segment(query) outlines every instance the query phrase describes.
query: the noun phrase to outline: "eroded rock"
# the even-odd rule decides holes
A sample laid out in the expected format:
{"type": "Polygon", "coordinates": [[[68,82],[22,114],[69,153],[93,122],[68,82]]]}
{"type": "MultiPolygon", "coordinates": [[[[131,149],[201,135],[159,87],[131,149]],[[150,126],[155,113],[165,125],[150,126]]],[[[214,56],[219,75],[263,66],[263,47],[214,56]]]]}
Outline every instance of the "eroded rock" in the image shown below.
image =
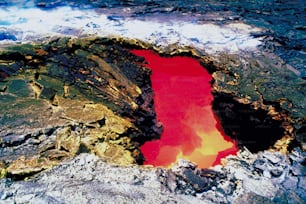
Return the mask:
{"type": "MultiPolygon", "coordinates": [[[[301,203],[305,198],[305,176],[293,174],[285,170],[283,174],[279,177],[265,177],[263,172],[258,172],[256,165],[256,161],[261,160],[263,164],[266,164],[266,170],[282,167],[286,169],[292,168],[290,158],[293,154],[283,155],[283,161],[278,163],[271,162],[265,155],[275,157],[279,157],[279,153],[275,152],[266,151],[255,154],[251,154],[246,150],[238,152],[240,156],[232,156],[227,158],[227,163],[223,166],[219,165],[209,169],[198,169],[193,163],[186,161],[180,161],[171,169],[157,168],[133,165],[121,166],[110,164],[104,161],[96,155],[86,153],[82,153],[69,161],[65,161],[53,168],[37,174],[28,181],[17,181],[11,182],[8,178],[0,180],[0,200],[7,202],[15,201],[22,203],[27,202],[31,203],[44,202],[72,202],[77,201],[99,203],[101,198],[106,203],[122,202],[144,203],[167,203],[171,202],[180,203],[259,203],[301,203]]],[[[296,160],[303,160],[302,155],[295,156],[296,160]]],[[[300,152],[301,150],[297,148],[294,152],[300,152]]]]}
{"type": "Polygon", "coordinates": [[[129,164],[142,161],[142,155],[138,147],[146,140],[158,137],[160,130],[156,125],[155,114],[153,109],[149,75],[150,71],[143,68],[137,64],[137,59],[118,43],[109,39],[74,39],[65,38],[61,39],[55,39],[43,44],[24,45],[9,48],[0,53],[1,73],[0,83],[3,88],[0,96],[1,100],[1,154],[0,159],[7,163],[8,175],[14,176],[29,175],[51,167],[68,158],[73,157],[82,152],[89,152],[94,153],[108,161],[120,164],[129,164]]]}

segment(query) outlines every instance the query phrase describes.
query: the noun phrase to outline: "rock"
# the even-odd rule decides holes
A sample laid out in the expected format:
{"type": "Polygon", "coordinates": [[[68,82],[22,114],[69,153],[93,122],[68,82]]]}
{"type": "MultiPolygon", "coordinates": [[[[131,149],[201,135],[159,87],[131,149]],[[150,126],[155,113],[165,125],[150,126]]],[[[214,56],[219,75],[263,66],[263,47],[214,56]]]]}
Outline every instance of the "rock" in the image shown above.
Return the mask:
{"type": "MultiPolygon", "coordinates": [[[[301,192],[305,192],[306,188],[306,182],[305,177],[301,176],[303,177],[299,177],[298,185],[298,189],[299,188],[301,192]]],[[[305,198],[305,195],[304,196],[305,198]]]]}
{"type": "MultiPolygon", "coordinates": [[[[63,203],[75,201],[86,203],[98,203],[102,200],[111,203],[141,203],[145,200],[150,203],[302,203],[305,199],[305,148],[288,152],[295,144],[294,138],[300,146],[305,147],[305,64],[304,17],[303,0],[298,0],[288,3],[277,1],[237,1],[223,2],[209,1],[185,3],[181,1],[150,1],[140,5],[135,1],[70,1],[65,1],[65,5],[82,8],[87,6],[94,7],[103,12],[112,12],[111,20],[119,21],[135,16],[143,18],[172,14],[176,17],[190,18],[195,24],[215,24],[233,27],[236,31],[252,29],[256,26],[261,28],[250,35],[263,43],[255,50],[243,50],[239,53],[231,54],[227,52],[208,55],[204,52],[187,48],[179,48],[175,45],[163,48],[137,41],[116,40],[100,38],[79,39],[57,38],[43,44],[30,45],[26,44],[1,51],[0,58],[0,123],[0,160],[4,160],[2,169],[8,169],[11,175],[18,176],[35,174],[51,164],[57,164],[54,169],[38,174],[28,182],[21,181],[9,182],[5,179],[0,180],[0,196],[5,202],[30,203],[63,203]],[[162,128],[156,124],[149,78],[150,73],[136,64],[144,60],[130,55],[125,46],[132,47],[140,45],[146,48],[152,48],[164,54],[194,54],[213,75],[214,107],[226,133],[237,140],[239,146],[246,146],[250,151],[239,152],[237,157],[228,157],[226,166],[218,167],[218,172],[196,169],[196,166],[184,162],[170,173],[164,168],[163,173],[163,183],[157,176],[156,170],[137,166],[124,167],[110,166],[93,155],[79,154],[83,152],[94,152],[107,160],[116,160],[120,157],[123,164],[142,160],[138,147],[146,141],[158,137],[162,128]],[[274,152],[259,152],[269,148],[287,153],[281,156],[274,152]],[[165,184],[174,193],[160,192],[165,184]],[[211,187],[201,193],[204,181],[211,187]],[[112,158],[116,155],[128,155],[112,158]],[[242,21],[250,26],[243,26],[242,21]],[[291,163],[286,155],[290,155],[291,163]]],[[[50,1],[41,0],[15,3],[19,5],[36,5],[45,9],[62,6],[63,2],[56,0],[50,1]]],[[[55,28],[60,33],[79,35],[79,30],[64,26],[55,28]]],[[[17,34],[5,32],[4,38],[14,40],[17,34]]],[[[0,6],[12,5],[12,2],[2,1],[0,6]]],[[[192,36],[191,41],[199,43],[199,38],[192,36]]],[[[0,20],[1,26],[7,23],[0,20]]],[[[228,41],[233,40],[228,35],[228,41]]],[[[96,24],[89,24],[94,28],[96,24]]]]}
{"type": "Polygon", "coordinates": [[[134,163],[134,159],[130,151],[126,150],[122,146],[114,144],[109,144],[105,142],[97,144],[95,148],[95,150],[97,155],[105,159],[110,162],[121,165],[128,165],[134,163]]]}
{"type": "Polygon", "coordinates": [[[34,174],[42,171],[43,170],[50,168],[54,165],[58,163],[57,162],[53,162],[49,160],[37,157],[27,158],[23,156],[21,157],[20,157],[9,165],[7,169],[7,172],[8,176],[13,177],[16,179],[23,178],[28,176],[32,176],[34,174]]]}
{"type": "Polygon", "coordinates": [[[270,172],[273,177],[278,177],[282,175],[283,171],[283,169],[281,168],[274,168],[276,169],[271,169],[270,172]]]}
{"type": "Polygon", "coordinates": [[[55,97],[56,93],[56,91],[54,89],[50,88],[43,88],[40,94],[40,97],[44,99],[49,99],[47,100],[53,101],[55,97]]]}
{"type": "Polygon", "coordinates": [[[229,202],[224,194],[218,192],[214,190],[211,190],[204,192],[198,195],[200,197],[205,201],[203,202],[210,203],[229,203],[229,202]]]}
{"type": "Polygon", "coordinates": [[[298,162],[294,161],[292,163],[291,170],[293,175],[298,176],[305,176],[306,174],[306,166],[298,162]]]}
{"type": "Polygon", "coordinates": [[[263,176],[267,178],[271,178],[271,174],[268,170],[264,170],[266,171],[263,171],[263,176]]]}
{"type": "Polygon", "coordinates": [[[303,152],[300,147],[297,147],[292,150],[290,156],[289,154],[290,159],[294,160],[295,161],[300,163],[304,162],[306,154],[304,150],[303,152]]]}
{"type": "Polygon", "coordinates": [[[202,192],[210,188],[209,184],[206,178],[205,177],[201,177],[197,175],[190,169],[187,169],[182,172],[183,174],[183,179],[190,184],[194,188],[196,192],[202,192]]]}
{"type": "Polygon", "coordinates": [[[282,184],[283,185],[285,189],[290,190],[288,189],[293,190],[297,189],[298,185],[298,178],[294,177],[290,177],[286,179],[282,184]]]}
{"type": "MultiPolygon", "coordinates": [[[[210,169],[201,169],[197,168],[195,164],[189,161],[181,159],[170,170],[166,172],[162,171],[161,174],[160,181],[172,192],[187,194],[202,195],[200,194],[207,191],[210,189],[215,188],[218,184],[219,180],[223,179],[225,176],[218,172],[214,170],[210,169]]],[[[226,190],[229,191],[229,189],[226,190]]]]}
{"type": "Polygon", "coordinates": [[[158,181],[156,169],[136,166],[115,166],[104,162],[95,155],[87,154],[80,154],[73,159],[62,163],[50,170],[48,170],[37,175],[28,182],[22,181],[14,181],[9,187],[3,184],[4,180],[0,180],[0,194],[9,196],[2,196],[1,200],[7,203],[13,202],[22,203],[36,203],[43,202],[60,203],[80,202],[100,203],[102,199],[104,203],[125,203],[123,202],[141,203],[145,202],[152,203],[170,203],[172,202],[181,204],[186,203],[206,203],[194,196],[177,194],[166,192],[161,193],[161,183],[158,181]],[[142,185],[135,183],[135,178],[141,181],[142,185]]]}
{"type": "Polygon", "coordinates": [[[177,184],[176,180],[177,178],[175,174],[171,171],[168,171],[166,177],[166,185],[170,191],[171,192],[176,192],[177,188],[177,184]]]}
{"type": "Polygon", "coordinates": [[[274,204],[274,202],[270,199],[260,195],[256,194],[255,194],[251,192],[252,193],[246,193],[234,201],[233,204],[247,203],[254,204],[261,203],[270,204],[274,204]]]}
{"type": "Polygon", "coordinates": [[[6,167],[6,165],[2,162],[0,160],[0,179],[4,178],[5,177],[7,172],[6,167]]]}
{"type": "MultiPolygon", "coordinates": [[[[3,193],[2,195],[0,194],[1,197],[0,198],[2,200],[6,200],[14,195],[11,193],[3,193]]],[[[0,202],[1,202],[1,201],[0,200],[0,202]]]]}
{"type": "Polygon", "coordinates": [[[294,191],[282,190],[278,192],[273,200],[276,203],[288,203],[292,204],[297,203],[302,203],[304,202],[303,197],[301,197],[294,191]]]}
{"type": "Polygon", "coordinates": [[[48,42],[40,44],[27,44],[9,48],[0,52],[0,71],[4,70],[8,75],[1,84],[4,88],[0,95],[1,101],[0,107],[2,111],[0,135],[1,141],[1,152],[0,159],[8,163],[8,174],[16,177],[24,175],[30,175],[50,167],[66,159],[71,158],[82,152],[96,153],[106,160],[120,164],[129,164],[144,161],[138,146],[147,140],[159,137],[161,127],[156,124],[155,114],[152,106],[153,100],[149,77],[150,72],[142,68],[137,62],[136,58],[120,45],[110,39],[95,38],[79,39],[62,38],[64,39],[54,39],[48,42]],[[149,119],[141,120],[144,116],[149,119]]]}
{"type": "Polygon", "coordinates": [[[237,155],[238,155],[238,157],[247,161],[253,160],[255,157],[246,147],[242,147],[244,148],[240,150],[237,155]]]}
{"type": "Polygon", "coordinates": [[[183,168],[188,168],[194,170],[197,166],[196,164],[190,161],[182,159],[179,159],[177,163],[177,167],[175,167],[171,168],[175,171],[176,168],[180,169],[183,168]]]}
{"type": "Polygon", "coordinates": [[[266,160],[261,159],[257,159],[253,164],[255,168],[260,170],[262,172],[268,169],[268,164],[264,161],[266,160]]]}
{"type": "Polygon", "coordinates": [[[251,178],[244,176],[241,177],[241,175],[235,174],[237,175],[237,179],[239,179],[243,180],[243,186],[245,190],[245,191],[252,192],[256,194],[261,196],[270,198],[274,196],[277,190],[276,186],[268,179],[270,177],[266,178],[262,178],[258,179],[251,178]]]}
{"type": "Polygon", "coordinates": [[[273,155],[271,152],[265,151],[263,155],[263,157],[267,159],[274,164],[276,164],[280,162],[281,160],[281,156],[280,154],[278,158],[277,155],[274,153],[273,155]]]}
{"type": "Polygon", "coordinates": [[[234,180],[222,180],[218,182],[218,189],[216,189],[224,195],[232,195],[236,188],[236,186],[234,182],[232,181],[234,180]]]}

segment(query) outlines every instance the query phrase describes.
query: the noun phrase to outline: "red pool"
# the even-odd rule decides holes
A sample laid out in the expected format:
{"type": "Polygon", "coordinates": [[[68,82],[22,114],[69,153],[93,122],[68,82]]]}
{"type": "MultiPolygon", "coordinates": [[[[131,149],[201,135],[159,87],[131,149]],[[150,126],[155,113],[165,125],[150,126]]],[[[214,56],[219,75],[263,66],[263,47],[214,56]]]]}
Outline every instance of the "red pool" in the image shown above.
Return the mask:
{"type": "Polygon", "coordinates": [[[152,70],[151,78],[154,95],[155,110],[157,115],[157,119],[163,124],[164,130],[161,136],[160,140],[146,142],[141,148],[146,160],[144,164],[150,164],[156,166],[170,166],[180,158],[184,158],[195,162],[202,168],[211,166],[220,162],[220,159],[230,154],[235,154],[237,150],[235,142],[225,135],[212,109],[212,104],[213,99],[210,82],[212,78],[208,72],[201,66],[197,60],[189,57],[162,57],[152,51],[146,50],[133,50],[132,53],[139,56],[143,56],[148,63],[146,66],[152,70]]]}

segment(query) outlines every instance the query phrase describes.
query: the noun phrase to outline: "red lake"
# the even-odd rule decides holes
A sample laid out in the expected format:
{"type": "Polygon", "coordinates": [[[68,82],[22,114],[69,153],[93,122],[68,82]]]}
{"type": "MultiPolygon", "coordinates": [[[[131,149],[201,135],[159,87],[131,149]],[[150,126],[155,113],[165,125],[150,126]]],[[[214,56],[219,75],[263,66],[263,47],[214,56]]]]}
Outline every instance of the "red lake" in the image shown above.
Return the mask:
{"type": "Polygon", "coordinates": [[[163,126],[164,130],[159,140],[150,141],[145,143],[141,148],[145,158],[145,164],[168,167],[175,163],[180,158],[187,159],[196,163],[201,168],[206,168],[220,163],[221,159],[230,154],[234,154],[238,151],[235,142],[225,135],[217,118],[212,109],[213,96],[211,92],[212,90],[210,82],[212,78],[205,68],[201,66],[197,60],[190,57],[183,57],[179,56],[171,57],[162,57],[150,50],[131,50],[133,54],[144,57],[148,64],[143,65],[152,70],[151,80],[154,93],[154,105],[158,120],[163,126]]]}

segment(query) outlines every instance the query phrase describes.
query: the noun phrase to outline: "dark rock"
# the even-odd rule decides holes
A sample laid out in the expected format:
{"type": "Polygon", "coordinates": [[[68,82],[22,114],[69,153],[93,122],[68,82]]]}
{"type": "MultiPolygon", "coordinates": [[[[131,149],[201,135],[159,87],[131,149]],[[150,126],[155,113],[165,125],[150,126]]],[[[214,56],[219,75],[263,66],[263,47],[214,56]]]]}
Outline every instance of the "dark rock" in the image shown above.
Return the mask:
{"type": "Polygon", "coordinates": [[[305,176],[306,174],[306,166],[298,162],[294,161],[292,163],[291,170],[293,175],[298,176],[305,176]]]}
{"type": "Polygon", "coordinates": [[[281,168],[273,168],[275,169],[271,169],[270,172],[273,177],[278,177],[282,175],[283,171],[283,169],[281,168]]]}
{"type": "Polygon", "coordinates": [[[186,182],[187,182],[192,185],[196,192],[202,192],[209,189],[210,188],[209,183],[208,183],[206,178],[205,177],[201,177],[197,175],[190,169],[187,169],[182,172],[182,175],[186,182]]]}
{"type": "Polygon", "coordinates": [[[218,172],[214,170],[208,169],[199,169],[201,170],[196,169],[199,170],[195,172],[197,172],[197,175],[204,177],[215,179],[216,178],[221,178],[219,179],[225,178],[225,176],[222,172],[218,172]]]}
{"type": "MultiPolygon", "coordinates": [[[[296,139],[301,142],[301,143],[306,144],[306,123],[302,125],[296,133],[296,139]]],[[[304,146],[303,149],[305,149],[304,146]]],[[[305,72],[306,74],[306,69],[305,72]]]]}
{"type": "Polygon", "coordinates": [[[47,99],[51,101],[53,101],[56,94],[56,90],[55,90],[52,88],[43,88],[41,92],[40,97],[43,99],[47,99]]]}
{"type": "Polygon", "coordinates": [[[112,21],[117,21],[122,20],[125,18],[122,16],[107,16],[108,19],[112,21]]]}
{"type": "Polygon", "coordinates": [[[239,146],[244,146],[252,152],[257,152],[261,150],[265,150],[271,146],[279,139],[283,136],[284,129],[281,126],[281,122],[272,119],[272,117],[268,115],[268,111],[262,110],[256,110],[250,105],[240,103],[234,100],[231,96],[227,94],[223,94],[215,93],[214,95],[215,99],[213,103],[213,108],[216,113],[219,117],[221,121],[222,126],[226,134],[237,140],[239,146]]]}

